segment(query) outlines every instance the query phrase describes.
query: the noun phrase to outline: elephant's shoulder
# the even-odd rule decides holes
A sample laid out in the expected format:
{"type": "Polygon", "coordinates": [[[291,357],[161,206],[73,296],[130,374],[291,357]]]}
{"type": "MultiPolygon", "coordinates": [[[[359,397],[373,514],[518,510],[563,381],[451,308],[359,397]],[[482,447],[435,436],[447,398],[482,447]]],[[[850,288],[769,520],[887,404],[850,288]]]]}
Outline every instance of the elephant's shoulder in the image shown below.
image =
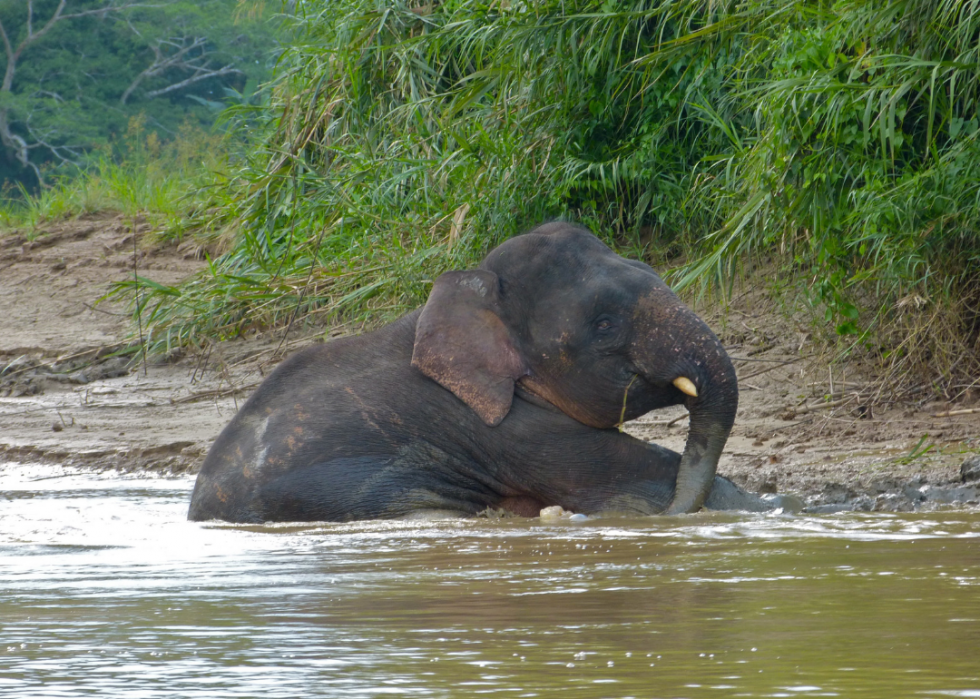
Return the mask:
{"type": "Polygon", "coordinates": [[[328,381],[334,378],[343,379],[365,374],[377,375],[378,370],[391,370],[402,365],[407,372],[411,362],[411,345],[405,347],[385,337],[383,330],[376,332],[334,339],[308,347],[292,355],[282,362],[270,378],[275,377],[279,380],[328,381]]]}

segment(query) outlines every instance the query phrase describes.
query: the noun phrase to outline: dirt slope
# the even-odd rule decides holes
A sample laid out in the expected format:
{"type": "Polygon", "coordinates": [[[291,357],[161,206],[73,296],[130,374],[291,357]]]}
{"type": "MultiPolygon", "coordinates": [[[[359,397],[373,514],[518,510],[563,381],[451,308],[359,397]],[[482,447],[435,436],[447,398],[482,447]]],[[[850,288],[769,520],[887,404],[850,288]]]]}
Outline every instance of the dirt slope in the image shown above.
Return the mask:
{"type": "Polygon", "coordinates": [[[106,358],[126,343],[131,327],[124,309],[108,303],[95,305],[113,281],[132,278],[135,231],[139,274],[162,283],[172,284],[200,269],[203,263],[177,249],[143,250],[139,240],[150,226],[137,220],[134,228],[122,217],[94,216],[48,225],[32,240],[17,232],[0,237],[0,385],[0,460],[42,460],[127,468],[151,467],[181,470],[195,466],[221,427],[234,414],[236,397],[231,386],[250,382],[248,371],[214,370],[223,366],[224,353],[212,354],[210,371],[194,371],[198,364],[189,362],[133,368],[130,358],[106,358]],[[175,404],[195,393],[208,399],[175,404]]]}
{"type": "MultiPolygon", "coordinates": [[[[139,274],[170,285],[203,266],[190,251],[174,248],[145,250],[141,237],[150,227],[138,220],[134,227],[121,217],[95,216],[48,225],[32,240],[18,231],[0,235],[0,461],[51,461],[95,467],[179,472],[198,468],[208,447],[236,410],[236,406],[274,365],[279,338],[261,337],[219,344],[209,355],[144,368],[110,354],[127,341],[130,325],[121,308],[96,302],[113,281],[132,277],[135,233],[139,274]]],[[[966,392],[957,405],[938,403],[923,395],[869,406],[867,384],[859,367],[827,367],[816,360],[806,330],[772,310],[763,294],[745,295],[726,315],[704,314],[736,359],[742,396],[736,425],[719,471],[752,491],[796,493],[815,511],[850,509],[907,510],[950,505],[972,507],[980,502],[980,481],[961,482],[961,466],[980,455],[980,391],[966,392]]],[[[682,450],[686,434],[685,410],[676,408],[647,416],[626,426],[632,434],[682,450]]],[[[290,352],[317,339],[290,336],[290,352]]]]}

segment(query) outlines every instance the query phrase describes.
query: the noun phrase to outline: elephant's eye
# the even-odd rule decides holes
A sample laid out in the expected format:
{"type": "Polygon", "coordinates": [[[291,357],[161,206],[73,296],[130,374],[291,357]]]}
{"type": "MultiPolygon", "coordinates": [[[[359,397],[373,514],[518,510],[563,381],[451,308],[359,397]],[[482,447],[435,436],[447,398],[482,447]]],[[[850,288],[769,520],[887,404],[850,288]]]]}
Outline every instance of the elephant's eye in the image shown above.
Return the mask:
{"type": "Polygon", "coordinates": [[[595,326],[596,330],[602,333],[608,333],[614,329],[614,324],[611,320],[604,318],[597,320],[595,326]]]}

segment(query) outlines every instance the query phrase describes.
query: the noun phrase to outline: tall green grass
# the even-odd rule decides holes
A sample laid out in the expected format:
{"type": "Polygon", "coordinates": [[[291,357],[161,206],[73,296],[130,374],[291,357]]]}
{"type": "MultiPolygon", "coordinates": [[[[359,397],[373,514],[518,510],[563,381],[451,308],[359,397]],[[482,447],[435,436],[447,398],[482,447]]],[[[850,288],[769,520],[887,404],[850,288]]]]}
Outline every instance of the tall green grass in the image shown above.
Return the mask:
{"type": "Polygon", "coordinates": [[[188,223],[210,248],[224,251],[201,277],[179,287],[144,286],[144,318],[160,348],[313,316],[341,321],[385,320],[423,301],[433,278],[448,268],[470,266],[498,242],[547,218],[581,220],[616,247],[658,263],[686,261],[675,280],[680,286],[730,281],[748,256],[774,256],[780,271],[804,282],[805,296],[821,312],[829,335],[896,372],[922,368],[948,390],[980,369],[980,228],[978,120],[980,4],[977,0],[836,0],[545,0],[534,4],[464,0],[423,4],[388,0],[342,0],[305,4],[293,27],[295,39],[282,58],[263,107],[238,107],[226,116],[254,145],[210,192],[210,199],[188,223]]]}
{"type": "Polygon", "coordinates": [[[705,238],[708,253],[688,268],[681,282],[728,276],[747,255],[777,251],[793,270],[807,279],[810,301],[822,310],[826,326],[842,338],[844,345],[867,353],[895,378],[923,373],[951,398],[980,377],[980,108],[980,2],[908,0],[874,3],[849,0],[831,3],[771,2],[770,16],[791,9],[767,32],[745,41],[745,51],[730,78],[733,89],[727,100],[752,119],[739,145],[717,158],[711,183],[699,195],[715,202],[726,223],[705,238]]]}
{"type": "Polygon", "coordinates": [[[225,160],[226,152],[222,136],[205,132],[187,125],[170,141],[162,142],[155,133],[145,128],[146,116],[140,115],[130,120],[127,131],[112,149],[94,156],[87,167],[53,177],[51,183],[36,193],[29,193],[22,187],[4,192],[0,200],[0,227],[26,229],[29,235],[45,223],[63,218],[101,212],[118,212],[132,217],[145,215],[161,228],[174,232],[181,230],[182,222],[195,205],[201,188],[213,182],[214,173],[225,160]]]}

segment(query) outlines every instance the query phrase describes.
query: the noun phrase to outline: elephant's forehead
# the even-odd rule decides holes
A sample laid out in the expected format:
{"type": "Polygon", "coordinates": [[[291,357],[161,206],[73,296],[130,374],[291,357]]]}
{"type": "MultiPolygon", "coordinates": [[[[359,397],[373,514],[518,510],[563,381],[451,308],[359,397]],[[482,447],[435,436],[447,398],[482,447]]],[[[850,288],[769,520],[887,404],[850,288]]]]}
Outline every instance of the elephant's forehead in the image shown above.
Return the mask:
{"type": "Polygon", "coordinates": [[[498,274],[509,274],[524,278],[535,277],[559,277],[572,271],[604,266],[621,259],[607,246],[589,232],[577,226],[558,222],[540,227],[533,232],[515,237],[503,243],[488,255],[481,267],[492,270],[498,274]]]}
{"type": "Polygon", "coordinates": [[[616,255],[610,255],[599,258],[579,259],[563,264],[556,262],[548,266],[546,273],[529,275],[522,284],[533,294],[539,306],[554,303],[584,312],[597,312],[622,310],[626,306],[632,306],[638,298],[659,291],[666,291],[666,286],[652,270],[644,265],[632,262],[616,255]]]}
{"type": "Polygon", "coordinates": [[[547,338],[553,341],[568,342],[599,317],[606,314],[624,319],[629,322],[634,320],[638,303],[660,295],[666,303],[674,297],[658,278],[631,267],[625,267],[614,274],[608,270],[574,275],[570,275],[570,283],[563,285],[543,285],[535,289],[530,288],[522,305],[530,320],[528,329],[531,335],[540,341],[547,338]]]}

